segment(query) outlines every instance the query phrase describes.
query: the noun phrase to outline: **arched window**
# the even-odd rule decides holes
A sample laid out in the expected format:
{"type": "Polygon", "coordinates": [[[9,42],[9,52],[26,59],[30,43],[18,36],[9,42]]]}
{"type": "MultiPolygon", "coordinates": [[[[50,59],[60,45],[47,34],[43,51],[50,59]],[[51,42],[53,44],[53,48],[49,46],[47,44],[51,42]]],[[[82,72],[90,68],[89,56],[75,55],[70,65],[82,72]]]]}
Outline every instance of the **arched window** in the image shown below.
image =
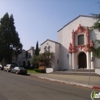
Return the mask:
{"type": "Polygon", "coordinates": [[[82,34],[83,35],[79,35],[78,38],[78,45],[83,45],[84,43],[84,35],[82,34]]]}

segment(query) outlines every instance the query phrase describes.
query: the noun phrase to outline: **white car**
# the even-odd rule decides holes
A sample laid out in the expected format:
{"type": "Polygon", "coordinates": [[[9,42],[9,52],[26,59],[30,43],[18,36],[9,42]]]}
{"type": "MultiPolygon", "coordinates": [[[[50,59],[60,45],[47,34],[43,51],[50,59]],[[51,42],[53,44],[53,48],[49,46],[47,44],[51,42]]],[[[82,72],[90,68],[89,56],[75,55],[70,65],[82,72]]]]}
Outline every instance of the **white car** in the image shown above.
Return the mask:
{"type": "Polygon", "coordinates": [[[14,64],[8,64],[4,66],[4,71],[10,72],[12,68],[16,67],[16,65],[14,64]]]}
{"type": "Polygon", "coordinates": [[[0,70],[2,67],[1,62],[0,64],[0,70]]]}

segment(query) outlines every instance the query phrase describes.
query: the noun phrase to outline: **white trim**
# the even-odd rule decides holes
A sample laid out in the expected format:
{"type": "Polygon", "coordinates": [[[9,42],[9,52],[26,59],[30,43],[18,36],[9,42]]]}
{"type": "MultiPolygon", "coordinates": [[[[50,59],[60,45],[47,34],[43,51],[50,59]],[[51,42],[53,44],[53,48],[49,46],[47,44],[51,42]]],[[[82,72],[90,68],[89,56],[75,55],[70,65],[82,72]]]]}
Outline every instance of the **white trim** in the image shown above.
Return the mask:
{"type": "Polygon", "coordinates": [[[87,57],[87,69],[90,69],[90,52],[88,52],[86,53],[87,57]]]}
{"type": "MultiPolygon", "coordinates": [[[[94,61],[92,61],[91,62],[91,69],[94,69],[94,61]]],[[[92,60],[93,56],[93,52],[91,52],[91,60],[92,60]]]]}

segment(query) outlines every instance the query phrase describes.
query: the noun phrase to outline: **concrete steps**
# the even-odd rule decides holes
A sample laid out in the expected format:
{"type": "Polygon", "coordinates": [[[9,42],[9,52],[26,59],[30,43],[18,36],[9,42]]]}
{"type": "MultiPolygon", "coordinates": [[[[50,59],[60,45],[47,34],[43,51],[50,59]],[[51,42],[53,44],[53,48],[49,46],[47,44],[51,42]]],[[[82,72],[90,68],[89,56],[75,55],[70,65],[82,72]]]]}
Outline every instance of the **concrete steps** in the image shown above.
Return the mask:
{"type": "Polygon", "coordinates": [[[70,70],[73,72],[90,72],[88,71],[93,72],[95,72],[95,70],[93,69],[88,70],[90,69],[76,69],[78,70],[75,69],[70,70]]]}
{"type": "Polygon", "coordinates": [[[52,72],[52,74],[56,74],[69,75],[79,75],[90,76],[88,75],[95,76],[100,76],[94,72],[96,71],[94,70],[83,69],[79,69],[77,70],[73,70],[61,71],[56,71],[52,72]]]}

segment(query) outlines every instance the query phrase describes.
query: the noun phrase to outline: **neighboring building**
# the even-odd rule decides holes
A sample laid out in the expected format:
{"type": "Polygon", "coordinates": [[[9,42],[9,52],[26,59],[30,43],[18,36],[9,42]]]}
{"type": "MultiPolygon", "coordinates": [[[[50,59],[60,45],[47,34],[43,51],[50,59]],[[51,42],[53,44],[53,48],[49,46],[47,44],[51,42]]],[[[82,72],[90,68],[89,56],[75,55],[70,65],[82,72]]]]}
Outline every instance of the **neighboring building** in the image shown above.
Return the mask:
{"type": "Polygon", "coordinates": [[[17,62],[18,65],[21,66],[26,66],[30,67],[31,66],[30,61],[33,56],[34,56],[35,52],[34,47],[32,47],[28,50],[27,51],[28,55],[26,59],[26,50],[22,50],[22,53],[18,55],[17,62]]]}
{"type": "Polygon", "coordinates": [[[55,53],[55,62],[53,66],[55,70],[59,70],[74,69],[80,69],[78,68],[87,69],[94,69],[99,67],[100,69],[100,60],[96,58],[94,59],[92,52],[91,53],[88,47],[93,47],[97,48],[99,45],[95,43],[94,45],[95,40],[99,39],[100,41],[100,32],[99,32],[96,30],[90,31],[89,28],[93,25],[96,20],[91,16],[87,16],[81,15],[79,16],[64,26],[59,30],[58,31],[58,42],[53,41],[48,39],[44,42],[41,45],[41,49],[40,53],[42,53],[48,50],[55,53]]]}
{"type": "Polygon", "coordinates": [[[44,41],[41,45],[41,48],[40,53],[44,53],[46,51],[53,52],[54,53],[54,57],[55,57],[54,63],[52,67],[55,69],[53,70],[59,70],[60,68],[60,59],[59,61],[60,55],[60,43],[47,39],[48,40],[44,41]]]}

